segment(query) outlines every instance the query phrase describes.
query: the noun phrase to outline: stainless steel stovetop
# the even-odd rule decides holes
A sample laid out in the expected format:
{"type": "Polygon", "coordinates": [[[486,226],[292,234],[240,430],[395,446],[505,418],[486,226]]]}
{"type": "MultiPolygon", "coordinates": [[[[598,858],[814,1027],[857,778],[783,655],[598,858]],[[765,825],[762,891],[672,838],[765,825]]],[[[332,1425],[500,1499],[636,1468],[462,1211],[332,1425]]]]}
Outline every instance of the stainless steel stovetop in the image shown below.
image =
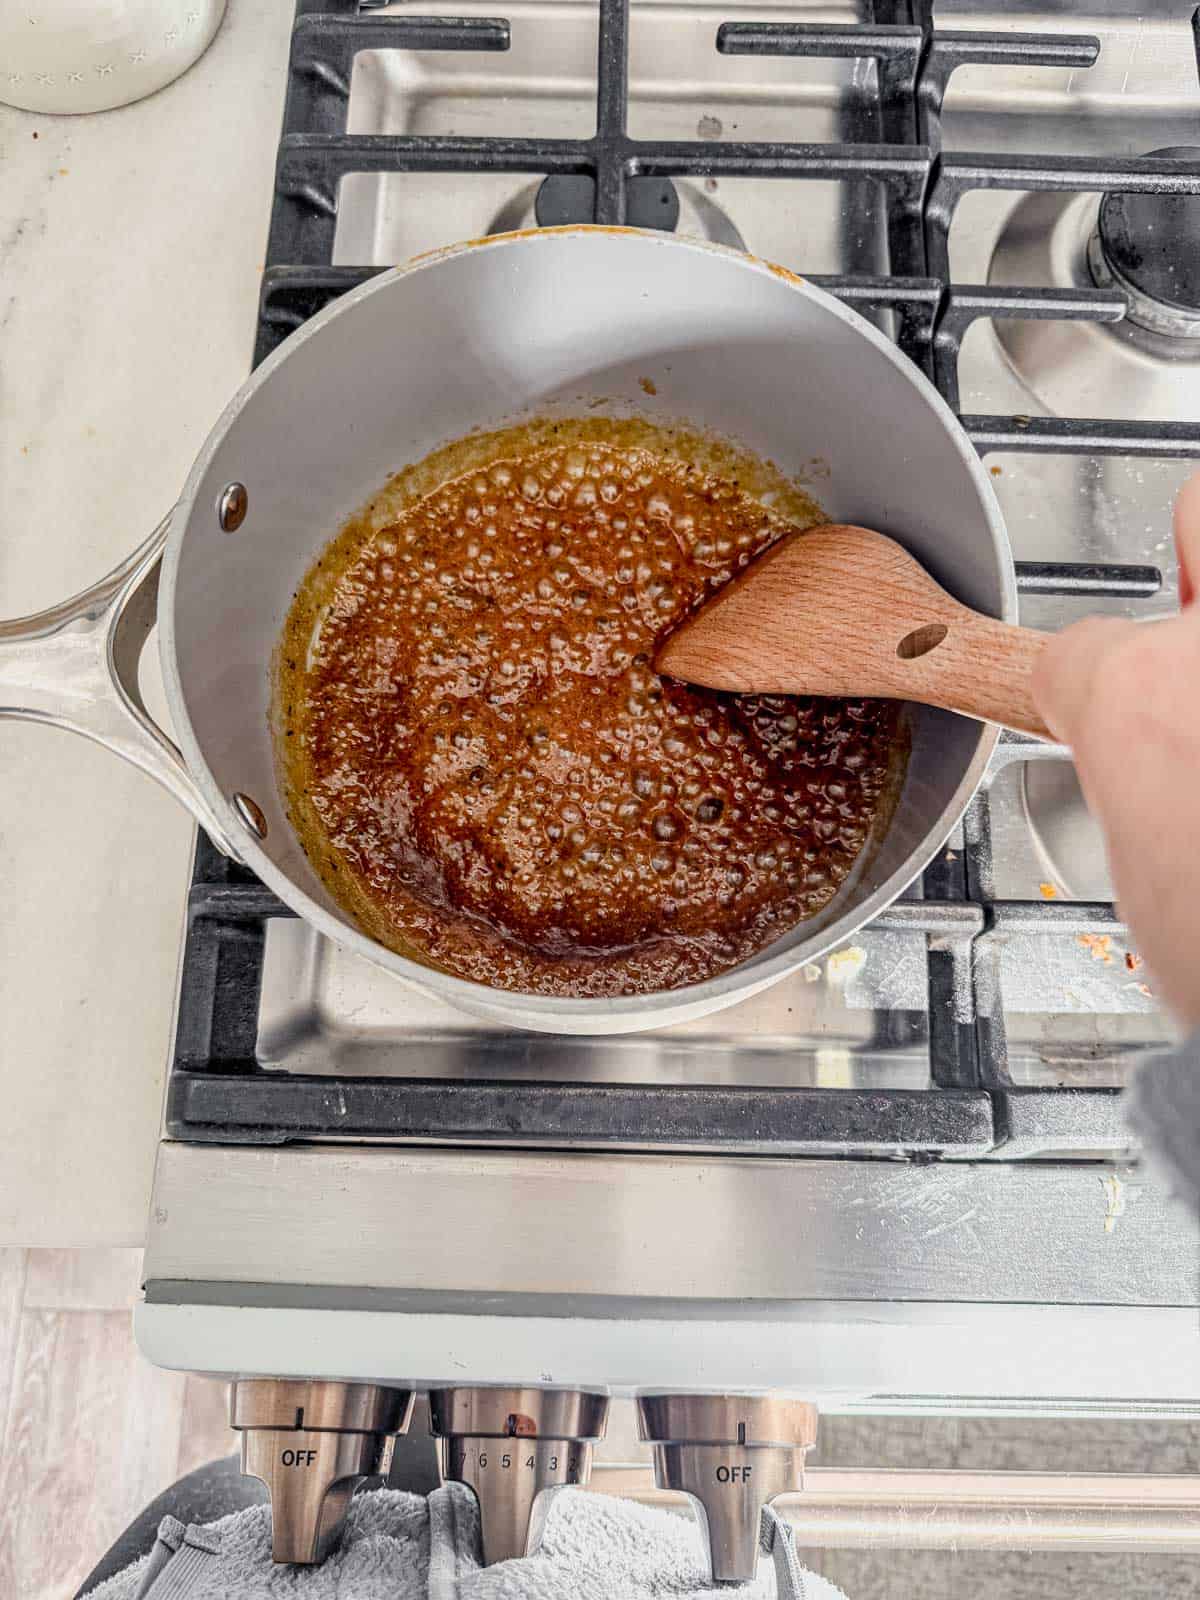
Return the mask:
{"type": "MultiPolygon", "coordinates": [[[[933,1164],[632,1147],[510,1148],[329,1134],[284,1145],[163,1140],[155,1181],[138,1339],[152,1361],[202,1372],[437,1386],[508,1384],[607,1392],[793,1390],[829,1410],[1200,1415],[1200,1254],[1195,1231],[1110,1136],[1092,1150],[1046,1145],[1027,1160],[949,1158],[933,1164]]],[[[830,958],[719,1017],[629,1038],[560,1041],[510,1035],[412,992],[290,919],[267,921],[254,1053],[262,1069],[323,1077],[334,1128],[345,1079],[672,1084],[923,1089],[931,1084],[927,938],[902,926],[870,927],[830,958]]],[[[937,6],[940,27],[1098,35],[1102,52],[1093,67],[963,66],[952,77],[941,120],[944,150],[1124,157],[1196,142],[1200,99],[1189,3],[1121,7],[1096,3],[1072,8],[937,6]]],[[[635,3],[631,15],[629,132],[633,137],[712,141],[845,139],[846,91],[871,85],[874,62],[717,55],[713,35],[722,20],[854,21],[853,6],[635,3]]],[[[581,0],[517,0],[504,54],[367,51],[356,57],[349,104],[349,133],[586,138],[594,124],[597,9],[581,0]]],[[[1170,502],[1190,468],[1183,460],[1009,452],[987,457],[1018,560],[1149,564],[1164,572],[1154,599],[1088,601],[1030,594],[1021,620],[1053,629],[1092,609],[1147,618],[1176,605],[1170,502]]],[[[1117,931],[1100,939],[1068,930],[1011,932],[997,950],[1011,1077],[1019,1086],[1120,1084],[1133,1051],[1171,1037],[1134,951],[1117,931]]],[[[1159,418],[1193,420],[1200,344],[1161,353],[1093,323],[977,324],[966,335],[959,368],[963,412],[1122,417],[1152,396],[1159,418]]],[[[864,177],[781,185],[775,178],[679,178],[681,229],[730,240],[806,274],[886,271],[886,220],[880,187],[864,177]]],[[[382,172],[342,178],[333,264],[386,264],[449,241],[532,223],[539,174],[382,172]]],[[[1109,900],[1103,854],[1059,767],[1009,758],[990,784],[992,898],[1109,900]]],[[[1073,286],[1101,197],[975,189],[959,202],[948,242],[954,281],[1073,286]]],[[[454,16],[491,16],[491,4],[459,4],[454,16]]]]}
{"type": "MultiPolygon", "coordinates": [[[[868,929],[832,959],[718,1017],[621,1041],[599,1040],[571,1050],[568,1070],[590,1079],[922,1086],[929,1081],[924,936],[868,929]]],[[[938,7],[942,25],[1098,34],[1102,55],[1091,69],[965,67],[952,77],[942,124],[946,149],[1135,155],[1195,138],[1200,99],[1187,5],[1160,6],[1161,20],[1106,18],[1101,7],[1012,14],[1011,8],[938,7]]],[[[357,59],[348,128],[358,134],[585,136],[594,117],[596,10],[587,2],[511,6],[512,48],[495,56],[364,51],[357,59]]],[[[783,20],[851,19],[854,6],[635,4],[631,36],[629,132],[647,138],[831,141],[840,137],[839,93],[870,63],[718,56],[712,46],[718,21],[737,16],[783,20]]],[[[397,985],[304,927],[276,920],[269,929],[258,1054],[272,1068],[323,1073],[481,1075],[503,1070],[494,1029],[397,985]]],[[[1171,611],[1176,603],[1169,509],[1187,462],[998,453],[988,458],[1017,559],[1145,563],[1163,569],[1165,585],[1155,600],[1118,601],[1026,596],[1021,617],[1031,626],[1055,628],[1093,610],[1143,617],[1171,611]]],[[[1002,973],[1011,1070],[1017,1082],[1120,1082],[1122,1049],[1166,1041],[1170,1032],[1121,938],[1100,950],[1069,935],[1017,935],[1005,953],[1002,973]]],[[[681,180],[681,229],[733,240],[794,270],[816,274],[885,269],[884,210],[872,183],[681,180]]],[[[446,243],[533,222],[537,175],[385,173],[343,179],[334,251],[337,264],[389,263],[446,243]]],[[[1029,827],[1022,793],[1025,762],[1000,771],[990,791],[997,899],[1111,898],[1099,840],[1086,833],[1067,862],[1050,861],[1029,827]],[[1069,865],[1083,882],[1062,881],[1069,865]]],[[[998,414],[1045,409],[1015,374],[992,324],[980,323],[965,341],[960,368],[962,410],[998,414]]],[[[961,201],[949,241],[955,280],[986,284],[998,242],[1023,195],[980,190],[961,201]]],[[[1122,415],[1129,390],[1117,384],[1105,395],[1082,392],[1072,415],[1122,415]]],[[[1170,362],[1158,401],[1192,400],[1178,363],[1170,362]]],[[[1047,197],[1094,216],[1100,196],[1047,197]]],[[[483,17],[495,10],[484,3],[453,7],[456,15],[483,17]]],[[[1104,327],[1071,323],[1096,341],[1116,341],[1104,327]]]]}

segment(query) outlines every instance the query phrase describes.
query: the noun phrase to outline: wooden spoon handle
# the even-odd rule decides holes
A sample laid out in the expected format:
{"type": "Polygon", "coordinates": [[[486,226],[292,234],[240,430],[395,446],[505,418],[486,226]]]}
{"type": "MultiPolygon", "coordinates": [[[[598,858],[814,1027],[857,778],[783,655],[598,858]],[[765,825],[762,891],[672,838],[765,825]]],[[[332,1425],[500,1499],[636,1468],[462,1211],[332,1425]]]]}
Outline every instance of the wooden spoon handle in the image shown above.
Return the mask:
{"type": "Polygon", "coordinates": [[[1053,742],[1055,737],[1037,712],[1031,689],[1034,667],[1050,635],[996,620],[956,605],[952,620],[918,629],[903,642],[897,662],[899,693],[1053,742]]]}

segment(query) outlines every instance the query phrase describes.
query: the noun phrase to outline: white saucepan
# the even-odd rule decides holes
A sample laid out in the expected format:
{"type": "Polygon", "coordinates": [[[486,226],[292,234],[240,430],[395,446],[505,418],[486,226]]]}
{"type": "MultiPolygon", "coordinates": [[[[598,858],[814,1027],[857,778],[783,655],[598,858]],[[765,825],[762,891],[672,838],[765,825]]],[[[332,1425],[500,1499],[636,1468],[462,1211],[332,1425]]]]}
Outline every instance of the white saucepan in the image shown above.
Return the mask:
{"type": "Polygon", "coordinates": [[[298,846],[277,787],[270,717],[271,656],[295,588],[331,535],[398,469],[463,434],[555,410],[580,415],[592,401],[716,431],[793,473],[820,457],[832,474],[816,491],[829,518],[895,532],[950,592],[984,613],[1014,621],[1017,601],[1010,549],[986,472],[941,396],[881,332],[828,295],[760,261],[728,249],[658,233],[577,227],[511,235],[445,249],[371,280],[304,324],[246,383],[213,429],[169,518],[118,571],[89,592],[38,616],[0,625],[0,712],[75,727],[136,762],[186,803],[218,844],[241,859],[303,919],[389,972],[453,1004],[511,1026],[568,1033],[632,1031],[701,1015],[744,998],[833,948],[903,891],[944,843],[978,785],[997,739],[997,729],[929,708],[913,708],[911,759],[885,839],[824,910],[734,969],[689,988],[622,999],[562,999],[512,993],[462,980],[390,951],[364,934],[327,894],[298,846]],[[178,747],[149,719],[137,692],[136,658],[155,617],[155,592],[161,663],[178,747]],[[650,403],[639,381],[649,376],[658,392],[650,403]]]}

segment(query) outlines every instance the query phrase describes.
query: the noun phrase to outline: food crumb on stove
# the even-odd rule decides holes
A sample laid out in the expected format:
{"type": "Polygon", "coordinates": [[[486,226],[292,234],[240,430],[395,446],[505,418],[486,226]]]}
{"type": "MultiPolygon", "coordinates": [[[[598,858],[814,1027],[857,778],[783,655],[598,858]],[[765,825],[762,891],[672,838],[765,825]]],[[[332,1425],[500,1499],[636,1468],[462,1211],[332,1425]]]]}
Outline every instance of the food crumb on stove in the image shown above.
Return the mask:
{"type": "Polygon", "coordinates": [[[1132,973],[1140,969],[1144,965],[1143,960],[1139,955],[1132,951],[1127,951],[1124,958],[1126,969],[1132,973]]]}
{"type": "Polygon", "coordinates": [[[1040,893],[1044,899],[1051,900],[1058,897],[1059,891],[1053,883],[1047,882],[1041,882],[1039,886],[1040,893]]]}
{"type": "Polygon", "coordinates": [[[1089,952],[1092,960],[1101,962],[1106,965],[1113,965],[1112,940],[1111,935],[1086,933],[1077,935],[1077,943],[1089,952]]]}
{"type": "Polygon", "coordinates": [[[994,465],[989,468],[990,474],[994,477],[998,477],[1002,475],[1002,467],[999,465],[994,465]]]}
{"type": "Polygon", "coordinates": [[[649,377],[642,377],[638,379],[639,385],[643,392],[649,396],[653,396],[657,395],[657,386],[649,377]]]}
{"type": "Polygon", "coordinates": [[[1126,1208],[1125,1187],[1121,1179],[1114,1174],[1106,1174],[1102,1180],[1105,1193],[1104,1231],[1109,1234],[1114,1231],[1117,1219],[1124,1215],[1126,1208]]]}
{"type": "Polygon", "coordinates": [[[806,963],[801,970],[803,979],[807,983],[813,983],[819,981],[822,974],[822,970],[819,964],[813,963],[806,963]]]}
{"type": "Polygon", "coordinates": [[[827,960],[827,971],[830,978],[835,982],[843,984],[850,982],[862,971],[867,959],[867,952],[860,946],[851,945],[830,955],[827,960]]]}

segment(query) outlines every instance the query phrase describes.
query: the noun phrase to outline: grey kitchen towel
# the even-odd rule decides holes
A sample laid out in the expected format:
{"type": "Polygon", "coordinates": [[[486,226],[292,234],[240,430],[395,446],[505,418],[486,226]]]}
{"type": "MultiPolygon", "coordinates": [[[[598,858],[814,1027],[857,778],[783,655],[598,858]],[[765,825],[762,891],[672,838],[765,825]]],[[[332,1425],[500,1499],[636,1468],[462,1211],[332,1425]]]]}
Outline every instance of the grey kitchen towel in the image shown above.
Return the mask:
{"type": "Polygon", "coordinates": [[[450,1484],[430,1496],[430,1564],[428,1600],[620,1600],[696,1600],[722,1593],[760,1600],[846,1600],[840,1591],[825,1579],[802,1568],[771,1522],[772,1544],[779,1540],[777,1558],[771,1568],[761,1565],[755,1582],[734,1587],[711,1584],[698,1528],[690,1518],[606,1496],[566,1492],[558,1497],[550,1514],[540,1548],[534,1556],[483,1567],[479,1564],[478,1515],[473,1497],[462,1485],[450,1484]],[[776,1580],[781,1568],[789,1572],[782,1585],[776,1580]]]}
{"type": "Polygon", "coordinates": [[[472,1494],[454,1483],[425,1498],[389,1490],[368,1491],[353,1497],[341,1546],[319,1567],[274,1566],[271,1561],[269,1508],[260,1505],[196,1530],[165,1518],[155,1551],[92,1591],[87,1600],[360,1600],[670,1600],[698,1600],[719,1593],[745,1596],[747,1600],[846,1600],[832,1584],[802,1569],[771,1523],[766,1524],[777,1548],[774,1568],[764,1563],[754,1583],[717,1589],[708,1581],[699,1532],[691,1519],[603,1496],[567,1492],[557,1497],[549,1516],[542,1545],[535,1555],[485,1568],[480,1564],[478,1511],[472,1494]],[[790,1573],[777,1590],[775,1572],[787,1567],[790,1573]]]}
{"type": "Polygon", "coordinates": [[[268,1505],[255,1506],[197,1529],[184,1527],[173,1518],[164,1518],[154,1552],[90,1591],[87,1600],[286,1600],[426,1600],[429,1562],[429,1515],[425,1498],[396,1491],[380,1490],[356,1495],[351,1502],[343,1541],[321,1567],[276,1566],[271,1560],[271,1525],[268,1505]]]}

